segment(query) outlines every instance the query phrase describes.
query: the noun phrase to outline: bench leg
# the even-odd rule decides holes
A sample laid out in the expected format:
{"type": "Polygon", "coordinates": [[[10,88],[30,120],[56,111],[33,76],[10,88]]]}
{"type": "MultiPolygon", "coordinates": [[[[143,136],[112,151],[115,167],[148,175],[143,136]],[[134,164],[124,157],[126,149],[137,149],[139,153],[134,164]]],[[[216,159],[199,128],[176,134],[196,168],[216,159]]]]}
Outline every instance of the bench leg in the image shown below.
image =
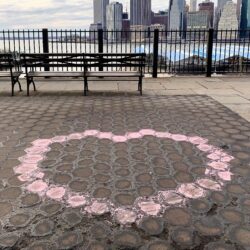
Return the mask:
{"type": "Polygon", "coordinates": [[[138,91],[140,91],[140,95],[142,95],[142,77],[140,77],[139,80],[138,87],[138,91]]]}
{"type": "Polygon", "coordinates": [[[11,82],[11,96],[14,96],[14,91],[15,81],[12,77],[11,82]]]}
{"type": "Polygon", "coordinates": [[[31,81],[27,76],[27,96],[31,95],[30,94],[29,90],[31,81]]]}
{"type": "Polygon", "coordinates": [[[32,82],[34,90],[34,91],[38,91],[36,89],[35,83],[32,77],[31,83],[32,82]]]}
{"type": "Polygon", "coordinates": [[[23,91],[21,85],[20,81],[19,80],[18,78],[17,81],[17,82],[19,86],[19,91],[22,92],[23,91]]]}
{"type": "Polygon", "coordinates": [[[87,96],[88,88],[88,83],[87,78],[84,78],[84,96],[87,96]]]}

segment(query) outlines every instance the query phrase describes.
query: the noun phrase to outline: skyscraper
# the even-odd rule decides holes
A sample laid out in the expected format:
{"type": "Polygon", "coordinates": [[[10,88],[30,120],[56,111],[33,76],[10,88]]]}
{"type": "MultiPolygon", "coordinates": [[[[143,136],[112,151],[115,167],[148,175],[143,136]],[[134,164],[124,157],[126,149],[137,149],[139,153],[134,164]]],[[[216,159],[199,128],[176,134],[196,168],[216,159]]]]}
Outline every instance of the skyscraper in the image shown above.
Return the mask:
{"type": "Polygon", "coordinates": [[[170,0],[169,5],[169,29],[172,30],[182,30],[184,29],[184,25],[185,7],[185,0],[170,0]]]}
{"type": "Polygon", "coordinates": [[[209,12],[210,20],[210,27],[213,27],[214,25],[214,2],[211,2],[210,0],[207,0],[203,1],[203,2],[199,4],[199,11],[207,11],[209,12]]]}
{"type": "Polygon", "coordinates": [[[222,12],[225,5],[228,1],[231,1],[229,0],[218,0],[218,3],[215,15],[215,28],[218,28],[219,23],[222,12]]]}
{"type": "Polygon", "coordinates": [[[190,12],[195,12],[197,9],[197,0],[190,0],[190,12]]]}
{"type": "Polygon", "coordinates": [[[106,28],[106,8],[109,3],[109,0],[93,0],[94,6],[94,23],[97,24],[101,24],[103,29],[105,30],[106,28]]]}
{"type": "Polygon", "coordinates": [[[117,2],[113,2],[106,6],[107,25],[107,30],[110,31],[116,31],[114,32],[108,32],[108,39],[111,40],[119,40],[121,39],[122,23],[123,10],[123,6],[121,3],[117,2]]]}
{"type": "Polygon", "coordinates": [[[237,10],[237,5],[231,1],[228,1],[224,6],[221,15],[219,23],[218,28],[220,31],[218,34],[218,39],[224,39],[222,40],[229,39],[227,40],[236,39],[238,35],[238,32],[234,32],[234,30],[238,30],[239,24],[238,25],[237,10]],[[233,32],[228,32],[224,30],[233,30],[233,32]]]}
{"type": "Polygon", "coordinates": [[[249,31],[247,32],[244,30],[249,29],[250,29],[250,0],[242,0],[241,11],[240,28],[242,30],[241,35],[242,37],[249,36],[249,31]]]}
{"type": "Polygon", "coordinates": [[[130,0],[130,13],[131,25],[137,25],[150,26],[151,24],[151,0],[130,0]]]}

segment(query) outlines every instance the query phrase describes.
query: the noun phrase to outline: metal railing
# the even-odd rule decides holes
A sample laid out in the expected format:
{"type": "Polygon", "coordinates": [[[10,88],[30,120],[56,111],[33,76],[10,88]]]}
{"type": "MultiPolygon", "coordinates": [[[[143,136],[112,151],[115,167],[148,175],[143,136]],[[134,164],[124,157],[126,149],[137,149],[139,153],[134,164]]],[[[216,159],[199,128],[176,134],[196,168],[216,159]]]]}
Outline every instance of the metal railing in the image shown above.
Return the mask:
{"type": "Polygon", "coordinates": [[[157,78],[159,73],[176,74],[204,74],[209,77],[213,74],[218,73],[222,74],[229,73],[250,73],[250,30],[191,30],[187,31],[171,30],[154,30],[106,31],[100,30],[96,31],[78,30],[52,30],[44,29],[42,30],[7,30],[0,31],[0,51],[6,52],[31,53],[128,53],[145,52],[147,56],[146,72],[157,78]]]}

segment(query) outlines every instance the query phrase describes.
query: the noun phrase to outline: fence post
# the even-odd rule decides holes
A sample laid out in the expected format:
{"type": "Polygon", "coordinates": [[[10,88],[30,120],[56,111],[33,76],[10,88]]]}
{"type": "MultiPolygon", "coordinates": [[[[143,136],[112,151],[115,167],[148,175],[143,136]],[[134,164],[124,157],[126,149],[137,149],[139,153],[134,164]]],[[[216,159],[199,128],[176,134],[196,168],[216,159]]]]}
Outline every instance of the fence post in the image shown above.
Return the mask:
{"type": "Polygon", "coordinates": [[[102,58],[101,54],[103,53],[103,37],[104,39],[103,33],[103,29],[99,29],[98,32],[98,51],[100,55],[100,62],[99,71],[103,71],[102,60],[102,58]]]}
{"type": "Polygon", "coordinates": [[[215,29],[210,28],[208,32],[208,36],[207,53],[207,68],[206,77],[211,77],[212,73],[212,60],[213,46],[214,30],[215,29]]]}
{"type": "Polygon", "coordinates": [[[159,43],[159,31],[160,30],[156,29],[154,31],[154,37],[153,54],[153,72],[152,74],[153,78],[157,78],[158,68],[158,59],[159,43]]]}
{"type": "MultiPolygon", "coordinates": [[[[49,53],[49,42],[48,33],[48,29],[42,29],[43,46],[43,53],[49,53]]],[[[50,68],[48,67],[44,67],[45,72],[46,71],[50,71],[50,68]]]]}

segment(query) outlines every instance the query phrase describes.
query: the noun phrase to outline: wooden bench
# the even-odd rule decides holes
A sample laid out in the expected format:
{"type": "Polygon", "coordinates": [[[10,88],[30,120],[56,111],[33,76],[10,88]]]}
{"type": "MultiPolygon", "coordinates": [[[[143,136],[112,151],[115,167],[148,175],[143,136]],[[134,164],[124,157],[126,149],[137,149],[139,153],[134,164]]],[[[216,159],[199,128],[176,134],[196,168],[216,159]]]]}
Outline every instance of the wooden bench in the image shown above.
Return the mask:
{"type": "Polygon", "coordinates": [[[30,86],[32,83],[35,91],[36,91],[35,78],[47,78],[48,81],[52,78],[81,78],[83,81],[84,71],[83,54],[71,53],[42,53],[40,54],[21,54],[23,65],[25,69],[27,84],[27,94],[29,97],[30,91],[29,92],[30,86]]]}
{"type": "Polygon", "coordinates": [[[95,81],[102,81],[111,80],[111,78],[125,78],[120,81],[128,81],[128,79],[132,81],[138,81],[138,90],[142,95],[142,80],[144,76],[145,60],[145,54],[127,54],[129,53],[121,54],[103,54],[89,53],[85,54],[69,53],[50,53],[46,54],[21,54],[22,62],[25,69],[27,84],[27,95],[29,95],[30,84],[33,84],[34,90],[36,92],[36,88],[34,80],[36,78],[58,78],[62,77],[81,78],[84,82],[84,95],[87,95],[88,89],[88,80],[91,78],[96,78],[95,81]]]}
{"type": "Polygon", "coordinates": [[[13,54],[9,53],[0,53],[0,78],[10,78],[11,82],[11,95],[14,96],[14,88],[16,83],[18,83],[19,87],[19,90],[22,91],[21,85],[19,79],[19,78],[22,73],[20,66],[15,58],[13,54]]]}
{"type": "Polygon", "coordinates": [[[84,72],[84,95],[87,95],[88,89],[89,89],[88,84],[88,80],[92,78],[96,81],[110,81],[112,77],[115,79],[119,78],[120,81],[134,81],[138,82],[138,90],[142,96],[142,81],[144,76],[145,66],[145,60],[146,54],[142,53],[121,53],[115,54],[105,53],[99,54],[101,53],[84,53],[84,65],[85,63],[84,72]]]}

